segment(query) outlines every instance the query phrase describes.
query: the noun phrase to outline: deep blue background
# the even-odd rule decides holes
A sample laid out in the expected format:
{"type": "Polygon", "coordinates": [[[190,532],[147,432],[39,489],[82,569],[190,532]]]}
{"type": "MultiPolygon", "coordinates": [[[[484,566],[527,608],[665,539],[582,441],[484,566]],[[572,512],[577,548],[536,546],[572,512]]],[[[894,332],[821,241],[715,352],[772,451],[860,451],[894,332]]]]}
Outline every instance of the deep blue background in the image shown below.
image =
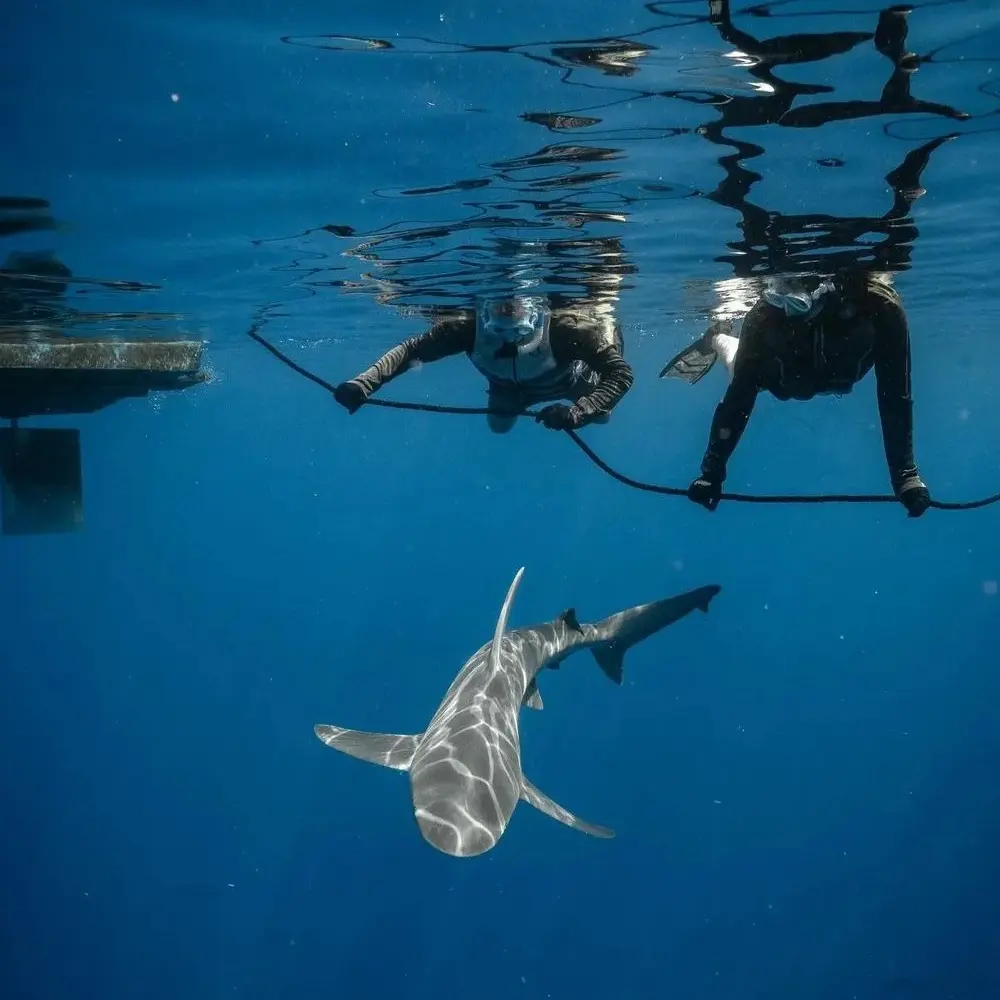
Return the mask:
{"type": "MultiPolygon", "coordinates": [[[[371,230],[467,216],[455,194],[420,199],[392,192],[491,174],[489,164],[585,136],[551,134],[517,117],[522,111],[575,110],[612,99],[616,88],[747,87],[712,28],[697,22],[646,39],[659,47],[631,80],[557,69],[515,54],[450,53],[444,44],[529,44],[627,34],[672,21],[638,4],[562,3],[41,3],[15,2],[6,19],[0,83],[0,193],[48,197],[65,229],[7,244],[52,247],[76,274],[163,284],[131,305],[184,313],[183,331],[206,337],[214,382],[181,395],[119,404],[94,416],[33,421],[83,429],[87,528],[78,535],[0,540],[3,923],[0,994],[5,1000],[350,997],[582,998],[993,998],[1000,995],[998,638],[1000,555],[997,508],[908,519],[898,506],[723,506],[713,515],[682,501],[633,492],[600,474],[563,438],[527,424],[505,438],[488,435],[479,419],[365,410],[352,418],[245,338],[256,309],[273,307],[267,332],[304,363],[338,381],[422,326],[372,298],[302,281],[304,257],[369,289],[378,267],[340,254],[358,242],[325,234],[263,244],[332,222],[371,230]],[[528,567],[512,616],[522,625],[575,606],[584,621],[712,581],[724,586],[707,617],[694,615],[630,653],[625,687],[613,689],[584,655],[542,680],[546,711],[522,716],[525,773],[559,803],[618,832],[613,842],[586,839],[523,805],[493,853],[463,862],[436,854],[417,836],[404,777],[328,752],[311,734],[314,722],[418,732],[464,659],[490,635],[506,588],[520,564],[528,567]],[[396,39],[393,50],[330,51],[280,40],[326,33],[396,39]]],[[[897,279],[911,316],[918,462],[935,496],[963,500],[1000,490],[996,340],[997,99],[987,89],[1000,58],[1000,14],[989,0],[915,7],[908,46],[919,53],[956,40],[966,60],[926,64],[914,77],[914,94],[971,111],[966,125],[917,116],[886,137],[881,117],[811,130],[760,128],[757,201],[780,211],[884,212],[891,199],[883,177],[918,140],[955,129],[924,175],[913,269],[897,279]]],[[[637,384],[607,425],[585,435],[618,469],[650,481],[685,484],[696,471],[723,379],[716,371],[696,389],[654,378],[664,361],[705,327],[683,283],[730,275],[715,259],[737,235],[738,216],[702,198],[636,201],[619,231],[637,268],[620,306],[637,384]]],[[[771,492],[886,491],[873,384],[801,406],[762,399],[730,470],[730,488],[771,492]]],[[[654,181],[702,191],[719,182],[718,149],[693,133],[627,145],[616,190],[654,181]]],[[[763,34],[873,29],[879,6],[866,0],[839,14],[799,1],[739,22],[763,34]]],[[[878,98],[886,63],[864,44],[847,56],[780,73],[836,86],[835,98],[878,98]]],[[[478,404],[481,388],[461,358],[407,375],[386,396],[478,404]]],[[[647,98],[603,113],[602,130],[697,125],[711,110],[647,98]]],[[[660,7],[704,15],[702,2],[660,7]]]]}

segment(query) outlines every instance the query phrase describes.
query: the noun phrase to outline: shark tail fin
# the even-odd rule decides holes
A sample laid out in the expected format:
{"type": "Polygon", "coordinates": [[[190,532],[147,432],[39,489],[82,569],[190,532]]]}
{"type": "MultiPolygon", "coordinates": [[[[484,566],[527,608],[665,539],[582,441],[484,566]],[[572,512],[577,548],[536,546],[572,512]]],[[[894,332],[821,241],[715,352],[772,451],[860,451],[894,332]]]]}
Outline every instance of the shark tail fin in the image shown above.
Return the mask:
{"type": "Polygon", "coordinates": [[[608,638],[591,647],[592,654],[601,669],[610,680],[619,685],[623,683],[625,654],[634,646],[695,610],[708,613],[710,602],[721,589],[718,585],[708,585],[677,596],[620,612],[594,625],[599,634],[608,638]]]}
{"type": "Polygon", "coordinates": [[[490,666],[493,671],[498,671],[500,666],[499,659],[502,646],[502,639],[507,627],[510,612],[517,589],[524,572],[524,567],[521,567],[516,574],[509,588],[496,625],[490,652],[490,666]]]}
{"type": "Polygon", "coordinates": [[[624,655],[627,648],[622,642],[614,641],[602,646],[597,646],[592,648],[593,655],[599,667],[609,679],[618,685],[623,684],[624,668],[624,655]]]}
{"type": "Polygon", "coordinates": [[[420,742],[420,736],[414,735],[374,733],[348,729],[321,724],[314,726],[315,735],[326,745],[359,759],[394,769],[404,771],[408,770],[420,742]]]}
{"type": "Polygon", "coordinates": [[[695,607],[703,613],[708,613],[711,601],[719,591],[718,586],[702,588],[698,593],[699,595],[696,600],[695,607]]]}

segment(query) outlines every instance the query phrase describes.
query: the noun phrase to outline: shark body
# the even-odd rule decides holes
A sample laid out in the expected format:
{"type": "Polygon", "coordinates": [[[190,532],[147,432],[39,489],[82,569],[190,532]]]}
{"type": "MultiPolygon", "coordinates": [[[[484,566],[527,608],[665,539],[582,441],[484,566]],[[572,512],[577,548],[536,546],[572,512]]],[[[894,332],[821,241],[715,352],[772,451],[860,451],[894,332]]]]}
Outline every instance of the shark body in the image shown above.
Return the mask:
{"type": "Polygon", "coordinates": [[[507,631],[507,625],[513,600],[524,571],[522,566],[510,585],[492,639],[474,653],[456,676],[422,734],[372,733],[326,725],[314,726],[317,737],[327,745],[359,759],[409,773],[414,816],[425,840],[442,852],[457,857],[473,857],[492,849],[505,831],[518,801],[523,799],[556,820],[594,837],[613,838],[613,830],[586,822],[548,798],[525,777],[520,763],[519,719],[520,707],[543,708],[536,677],[543,668],[557,668],[569,654],[588,647],[606,675],[620,685],[623,679],[623,658],[628,649],[696,609],[706,612],[719,587],[713,585],[619,612],[595,624],[580,624],[572,608],[548,623],[507,631]]]}

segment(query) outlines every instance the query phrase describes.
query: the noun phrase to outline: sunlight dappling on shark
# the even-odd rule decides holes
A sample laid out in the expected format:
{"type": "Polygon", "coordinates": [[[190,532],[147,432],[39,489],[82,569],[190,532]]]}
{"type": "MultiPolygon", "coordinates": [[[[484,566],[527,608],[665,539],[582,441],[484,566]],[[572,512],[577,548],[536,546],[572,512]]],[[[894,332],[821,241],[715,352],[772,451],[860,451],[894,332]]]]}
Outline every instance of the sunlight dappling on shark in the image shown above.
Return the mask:
{"type": "Polygon", "coordinates": [[[493,637],[464,664],[423,733],[412,735],[369,733],[327,725],[314,726],[316,736],[327,745],[359,759],[409,773],[414,814],[423,839],[442,852],[457,857],[472,857],[490,850],[502,836],[520,798],[563,824],[595,837],[612,838],[614,831],[582,820],[537,789],[522,773],[518,718],[522,704],[540,711],[543,705],[536,677],[542,669],[558,667],[563,659],[579,649],[590,649],[603,672],[618,685],[623,682],[624,656],[630,648],[697,609],[706,612],[720,587],[712,584],[667,599],[623,610],[595,624],[580,623],[573,608],[546,624],[508,630],[507,625],[514,598],[524,571],[523,566],[513,578],[500,613],[493,637]]]}

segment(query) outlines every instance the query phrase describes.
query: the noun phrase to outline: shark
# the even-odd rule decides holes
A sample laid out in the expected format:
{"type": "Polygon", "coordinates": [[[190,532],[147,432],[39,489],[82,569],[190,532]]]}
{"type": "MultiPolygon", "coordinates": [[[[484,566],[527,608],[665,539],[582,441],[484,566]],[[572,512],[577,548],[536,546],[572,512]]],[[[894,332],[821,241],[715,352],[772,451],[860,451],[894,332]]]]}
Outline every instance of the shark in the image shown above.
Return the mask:
{"type": "Polygon", "coordinates": [[[670,598],[623,610],[594,624],[580,623],[572,607],[548,623],[508,630],[508,618],[525,569],[521,566],[508,589],[491,640],[479,648],[460,669],[424,731],[418,734],[375,733],[322,724],[314,726],[315,735],[326,745],[358,759],[408,773],[414,816],[422,837],[441,853],[460,858],[479,856],[495,846],[507,828],[517,803],[522,799],[555,820],[592,837],[614,838],[614,830],[583,820],[545,795],[524,776],[521,763],[519,717],[522,706],[537,710],[544,709],[537,677],[544,668],[557,669],[570,654],[588,648],[605,675],[617,685],[623,684],[625,654],[632,647],[697,609],[707,613],[711,599],[722,589],[717,585],[704,586],[670,598]]]}

